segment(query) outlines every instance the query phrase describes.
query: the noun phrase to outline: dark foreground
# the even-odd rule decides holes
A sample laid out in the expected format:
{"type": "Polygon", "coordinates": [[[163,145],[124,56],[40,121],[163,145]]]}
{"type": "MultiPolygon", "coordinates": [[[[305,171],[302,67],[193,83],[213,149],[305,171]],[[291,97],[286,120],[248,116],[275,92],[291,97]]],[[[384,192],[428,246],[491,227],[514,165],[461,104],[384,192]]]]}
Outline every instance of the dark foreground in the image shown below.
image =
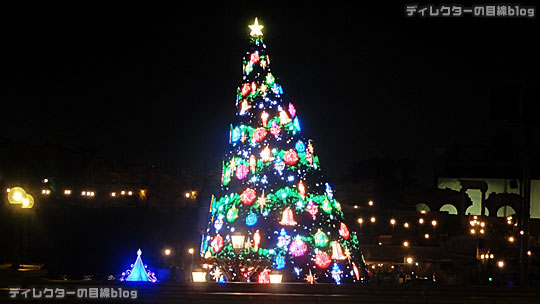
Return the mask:
{"type": "MultiPolygon", "coordinates": [[[[59,288],[67,291],[79,289],[102,288],[119,290],[121,287],[126,297],[130,291],[137,290],[137,298],[107,298],[87,299],[79,299],[75,296],[67,296],[63,299],[45,300],[34,300],[31,302],[65,303],[84,302],[117,303],[256,303],[277,303],[281,304],[292,303],[531,303],[540,303],[540,289],[492,286],[444,287],[416,286],[394,287],[372,286],[314,284],[316,285],[296,284],[266,285],[252,284],[190,284],[170,283],[166,282],[153,284],[104,282],[50,281],[52,282],[23,286],[21,290],[35,288],[42,291],[46,287],[54,289],[59,288]]],[[[17,300],[9,299],[9,287],[16,287],[17,285],[2,286],[0,302],[21,302],[25,300],[19,295],[17,300]]],[[[32,301],[29,297],[26,301],[32,301]]]]}

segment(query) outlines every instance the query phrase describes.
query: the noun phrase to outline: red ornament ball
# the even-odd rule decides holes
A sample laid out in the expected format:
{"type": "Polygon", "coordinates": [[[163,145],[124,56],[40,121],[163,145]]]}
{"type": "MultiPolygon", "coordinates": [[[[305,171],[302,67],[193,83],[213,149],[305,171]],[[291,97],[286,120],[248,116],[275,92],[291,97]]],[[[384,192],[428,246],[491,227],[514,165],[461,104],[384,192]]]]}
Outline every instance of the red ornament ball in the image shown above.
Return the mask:
{"type": "Polygon", "coordinates": [[[243,192],[240,196],[240,200],[244,203],[242,204],[248,205],[254,202],[256,198],[256,193],[254,189],[248,188],[247,189],[243,191],[243,192]]]}
{"type": "Polygon", "coordinates": [[[218,234],[212,239],[210,246],[211,245],[212,250],[216,253],[218,252],[223,248],[224,242],[223,238],[218,234]]]}
{"type": "Polygon", "coordinates": [[[259,56],[258,52],[253,52],[255,53],[251,53],[250,57],[250,61],[254,64],[256,64],[259,60],[259,56]]]}
{"type": "Polygon", "coordinates": [[[245,96],[250,92],[251,88],[250,84],[248,83],[244,83],[241,89],[241,95],[244,96],[245,96]]]}
{"type": "Polygon", "coordinates": [[[315,259],[315,263],[318,267],[323,268],[323,269],[328,267],[330,265],[331,261],[331,260],[328,255],[323,251],[318,251],[316,254],[315,259]]]}
{"type": "Polygon", "coordinates": [[[297,163],[298,161],[298,154],[293,150],[291,149],[285,153],[284,156],[284,162],[288,165],[293,165],[297,163]]]}
{"type": "Polygon", "coordinates": [[[265,138],[267,134],[267,130],[264,128],[257,128],[253,133],[253,138],[255,142],[261,142],[265,138]]]}

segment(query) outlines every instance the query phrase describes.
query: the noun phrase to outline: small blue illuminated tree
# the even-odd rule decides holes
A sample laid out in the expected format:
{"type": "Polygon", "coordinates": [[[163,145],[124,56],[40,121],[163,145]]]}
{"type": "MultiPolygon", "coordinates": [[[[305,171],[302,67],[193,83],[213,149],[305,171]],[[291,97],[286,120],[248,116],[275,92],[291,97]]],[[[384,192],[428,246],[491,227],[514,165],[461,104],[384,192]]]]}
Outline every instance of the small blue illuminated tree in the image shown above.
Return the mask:
{"type": "Polygon", "coordinates": [[[144,265],[141,258],[142,252],[139,248],[137,254],[137,258],[134,264],[131,265],[131,269],[127,270],[127,271],[122,273],[122,278],[121,276],[120,281],[128,281],[151,282],[157,282],[154,272],[147,270],[147,265],[144,265]]]}

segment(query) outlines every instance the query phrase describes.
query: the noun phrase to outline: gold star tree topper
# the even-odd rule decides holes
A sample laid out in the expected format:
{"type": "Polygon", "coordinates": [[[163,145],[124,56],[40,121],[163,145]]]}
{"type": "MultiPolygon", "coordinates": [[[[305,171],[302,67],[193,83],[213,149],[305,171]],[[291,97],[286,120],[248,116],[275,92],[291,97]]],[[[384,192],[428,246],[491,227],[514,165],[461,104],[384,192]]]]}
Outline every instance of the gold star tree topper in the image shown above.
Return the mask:
{"type": "Polygon", "coordinates": [[[262,29],[265,26],[260,25],[257,18],[255,18],[254,24],[250,25],[249,26],[250,30],[251,28],[250,36],[256,37],[261,36],[263,36],[262,29]]]}

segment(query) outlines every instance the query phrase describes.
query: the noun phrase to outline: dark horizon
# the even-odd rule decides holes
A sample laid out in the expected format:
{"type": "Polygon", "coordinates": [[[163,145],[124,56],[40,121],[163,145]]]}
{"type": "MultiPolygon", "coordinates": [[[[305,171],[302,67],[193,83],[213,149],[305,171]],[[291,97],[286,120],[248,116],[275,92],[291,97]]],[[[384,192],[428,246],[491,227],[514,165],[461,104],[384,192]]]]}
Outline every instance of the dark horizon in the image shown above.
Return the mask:
{"type": "Polygon", "coordinates": [[[1,137],[34,144],[51,143],[69,147],[95,146],[105,157],[173,168],[219,171],[222,157],[227,149],[229,125],[234,114],[235,91],[241,80],[242,57],[247,47],[248,26],[256,16],[265,27],[263,31],[272,61],[272,70],[283,87],[285,99],[295,103],[304,134],[312,138],[323,169],[328,176],[336,178],[353,163],[375,157],[410,158],[417,162],[416,178],[425,183],[431,182],[433,171],[433,152],[439,148],[448,148],[455,141],[489,143],[498,130],[498,123],[489,118],[491,90],[504,85],[539,85],[538,45],[533,42],[538,26],[538,19],[484,18],[406,18],[404,5],[365,7],[361,10],[343,6],[339,8],[313,7],[298,9],[277,5],[270,8],[225,8],[105,7],[19,7],[8,10],[4,20],[6,61],[3,67],[5,87],[1,94],[4,115],[0,121],[1,137]]]}

